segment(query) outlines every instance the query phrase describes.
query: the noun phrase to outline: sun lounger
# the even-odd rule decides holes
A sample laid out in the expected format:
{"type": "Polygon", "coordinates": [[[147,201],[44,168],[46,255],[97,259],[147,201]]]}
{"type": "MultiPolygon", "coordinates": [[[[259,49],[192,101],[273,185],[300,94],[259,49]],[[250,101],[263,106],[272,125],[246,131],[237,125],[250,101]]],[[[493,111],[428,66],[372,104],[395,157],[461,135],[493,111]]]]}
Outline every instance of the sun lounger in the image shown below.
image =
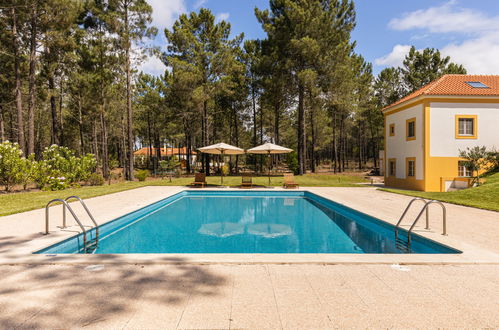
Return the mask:
{"type": "Polygon", "coordinates": [[[195,175],[195,179],[193,183],[190,184],[193,186],[201,186],[203,189],[206,184],[206,174],[204,173],[196,173],[195,175]]]}
{"type": "Polygon", "coordinates": [[[297,188],[300,186],[294,181],[294,177],[293,173],[285,173],[284,176],[284,182],[283,187],[287,189],[292,188],[297,188]]]}
{"type": "Polygon", "coordinates": [[[241,188],[252,188],[253,185],[252,180],[252,175],[250,174],[243,174],[242,177],[241,188]]]}

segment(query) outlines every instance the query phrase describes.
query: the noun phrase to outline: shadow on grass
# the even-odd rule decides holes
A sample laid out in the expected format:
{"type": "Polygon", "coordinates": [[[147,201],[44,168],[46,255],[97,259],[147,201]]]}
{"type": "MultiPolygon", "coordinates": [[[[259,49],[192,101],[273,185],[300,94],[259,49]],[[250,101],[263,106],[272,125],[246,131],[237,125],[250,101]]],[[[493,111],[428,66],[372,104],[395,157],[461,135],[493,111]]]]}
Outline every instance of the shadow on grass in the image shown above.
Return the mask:
{"type": "MultiPolygon", "coordinates": [[[[219,288],[227,282],[225,276],[207,271],[207,267],[186,264],[183,258],[164,257],[160,260],[173,263],[166,265],[136,265],[119,264],[120,255],[101,255],[102,259],[117,261],[113,264],[101,264],[96,266],[80,265],[0,265],[2,280],[0,284],[0,329],[27,328],[60,328],[109,325],[109,321],[124,320],[130,319],[138,309],[153,319],[162,309],[166,312],[174,308],[183,308],[191,296],[208,296],[217,295],[219,288]]],[[[118,322],[111,327],[118,327],[118,322]]],[[[127,322],[120,322],[122,326],[127,322]]]]}

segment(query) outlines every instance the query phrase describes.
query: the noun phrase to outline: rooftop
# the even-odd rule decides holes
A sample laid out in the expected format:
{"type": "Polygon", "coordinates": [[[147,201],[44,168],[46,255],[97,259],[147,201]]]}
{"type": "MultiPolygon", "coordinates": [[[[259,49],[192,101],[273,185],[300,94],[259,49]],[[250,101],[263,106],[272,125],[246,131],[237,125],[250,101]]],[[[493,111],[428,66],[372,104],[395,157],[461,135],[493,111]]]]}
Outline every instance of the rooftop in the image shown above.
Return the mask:
{"type": "Polygon", "coordinates": [[[441,77],[435,80],[416,91],[406,96],[394,103],[384,108],[383,110],[389,109],[405,102],[416,98],[420,96],[425,96],[429,95],[438,96],[499,96],[499,75],[469,75],[449,74],[441,77]]]}

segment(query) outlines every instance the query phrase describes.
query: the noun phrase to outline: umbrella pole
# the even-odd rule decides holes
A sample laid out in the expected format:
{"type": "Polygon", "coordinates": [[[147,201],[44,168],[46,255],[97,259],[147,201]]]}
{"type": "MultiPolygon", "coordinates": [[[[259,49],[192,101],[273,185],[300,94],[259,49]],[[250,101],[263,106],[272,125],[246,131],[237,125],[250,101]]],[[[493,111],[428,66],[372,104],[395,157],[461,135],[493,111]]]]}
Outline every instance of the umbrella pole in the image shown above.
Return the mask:
{"type": "Polygon", "coordinates": [[[268,151],[268,183],[270,187],[271,181],[271,177],[270,179],[271,171],[270,173],[271,162],[270,151],[268,151]]]}
{"type": "Polygon", "coordinates": [[[224,173],[223,168],[225,164],[224,163],[224,150],[221,151],[222,164],[223,164],[221,168],[221,185],[223,185],[223,179],[224,173]]]}

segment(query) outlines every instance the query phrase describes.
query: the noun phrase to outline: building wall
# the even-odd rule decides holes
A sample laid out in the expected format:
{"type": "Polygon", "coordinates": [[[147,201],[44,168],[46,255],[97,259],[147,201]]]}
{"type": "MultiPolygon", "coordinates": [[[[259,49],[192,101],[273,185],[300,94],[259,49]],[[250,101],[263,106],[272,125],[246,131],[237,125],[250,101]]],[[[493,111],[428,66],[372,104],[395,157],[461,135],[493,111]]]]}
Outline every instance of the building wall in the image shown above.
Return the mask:
{"type": "Polygon", "coordinates": [[[424,191],[445,191],[445,182],[458,177],[458,172],[459,150],[464,150],[468,147],[479,146],[485,146],[489,148],[499,148],[499,103],[469,103],[449,102],[445,103],[437,102],[429,102],[429,147],[427,161],[427,174],[424,191]],[[476,139],[460,139],[456,138],[456,115],[476,115],[477,121],[477,135],[476,139]]]}
{"type": "Polygon", "coordinates": [[[420,103],[399,111],[389,112],[385,114],[385,145],[386,155],[384,160],[385,166],[385,184],[389,186],[409,189],[424,190],[424,180],[425,176],[424,169],[424,112],[423,104],[420,103]],[[416,169],[415,178],[406,178],[406,158],[414,157],[416,161],[415,167],[416,169]],[[414,140],[407,140],[406,124],[408,120],[414,118],[416,121],[416,136],[414,140]],[[389,162],[392,158],[396,160],[396,177],[389,176],[389,162]],[[394,136],[390,136],[390,126],[393,124],[395,128],[395,132],[394,136]]]}

